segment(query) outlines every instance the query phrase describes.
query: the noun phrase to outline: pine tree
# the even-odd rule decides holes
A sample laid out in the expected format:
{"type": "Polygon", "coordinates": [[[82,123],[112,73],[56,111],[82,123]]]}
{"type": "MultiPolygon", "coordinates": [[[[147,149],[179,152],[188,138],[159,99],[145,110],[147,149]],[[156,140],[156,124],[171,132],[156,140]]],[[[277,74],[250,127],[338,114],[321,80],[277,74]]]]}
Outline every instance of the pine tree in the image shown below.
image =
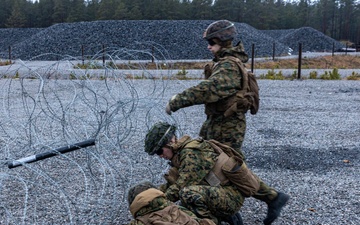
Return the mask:
{"type": "Polygon", "coordinates": [[[12,11],[10,16],[7,20],[6,23],[6,27],[15,28],[21,28],[26,26],[27,19],[24,13],[23,6],[25,5],[21,4],[20,0],[16,0],[14,3],[12,11]]]}

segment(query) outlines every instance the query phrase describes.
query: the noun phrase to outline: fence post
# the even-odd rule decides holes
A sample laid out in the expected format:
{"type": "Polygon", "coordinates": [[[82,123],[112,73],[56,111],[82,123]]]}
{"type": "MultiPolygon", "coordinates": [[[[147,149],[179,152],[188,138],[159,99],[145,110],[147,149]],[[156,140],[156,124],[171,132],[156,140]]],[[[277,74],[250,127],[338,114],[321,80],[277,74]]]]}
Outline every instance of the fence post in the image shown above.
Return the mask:
{"type": "Polygon", "coordinates": [[[9,63],[11,64],[12,63],[11,58],[12,60],[11,51],[11,46],[9,46],[9,63]]]}
{"type": "Polygon", "coordinates": [[[154,58],[155,60],[154,53],[154,46],[152,46],[151,51],[151,62],[154,63],[154,58]]]}
{"type": "Polygon", "coordinates": [[[302,43],[299,43],[299,49],[298,64],[298,79],[301,79],[301,68],[302,54],[302,43]]]}
{"type": "Polygon", "coordinates": [[[251,71],[253,74],[254,70],[254,60],[255,52],[254,48],[255,50],[255,45],[253,42],[252,47],[252,53],[251,60],[252,58],[251,63],[251,71]]]}
{"type": "Polygon", "coordinates": [[[82,59],[82,65],[84,65],[84,45],[81,45],[82,59]]]}
{"type": "Polygon", "coordinates": [[[348,47],[348,43],[346,42],[346,43],[345,55],[347,55],[348,47]]]}
{"type": "Polygon", "coordinates": [[[103,53],[102,61],[103,59],[103,66],[105,66],[105,46],[103,43],[102,47],[103,53]]]}
{"type": "Polygon", "coordinates": [[[275,41],[273,44],[273,56],[272,57],[274,61],[275,59],[275,41]]]}
{"type": "Polygon", "coordinates": [[[335,43],[333,41],[332,50],[332,56],[334,56],[335,48],[335,43]]]}

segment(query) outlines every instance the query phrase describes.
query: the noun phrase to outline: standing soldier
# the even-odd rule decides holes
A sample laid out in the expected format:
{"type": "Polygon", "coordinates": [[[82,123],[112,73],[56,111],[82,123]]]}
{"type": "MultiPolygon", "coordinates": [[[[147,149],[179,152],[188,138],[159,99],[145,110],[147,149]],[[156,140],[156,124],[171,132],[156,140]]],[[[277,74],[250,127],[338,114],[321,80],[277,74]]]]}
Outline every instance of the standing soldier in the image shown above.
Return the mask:
{"type": "MultiPolygon", "coordinates": [[[[204,104],[207,117],[200,130],[200,136],[207,140],[214,139],[235,149],[245,158],[241,150],[242,143],[244,139],[246,128],[246,113],[249,108],[241,108],[241,104],[231,115],[224,115],[233,98],[242,88],[243,75],[233,58],[234,57],[244,63],[248,61],[248,57],[241,43],[233,47],[232,42],[236,34],[236,29],[233,23],[227,20],[219,20],[209,25],[205,31],[203,37],[208,43],[208,48],[214,56],[214,64],[211,68],[205,66],[205,77],[208,78],[197,85],[189,88],[171,98],[166,107],[166,111],[169,115],[174,112],[182,108],[194,105],[204,104]]],[[[263,220],[265,225],[271,224],[280,214],[281,210],[288,200],[289,196],[274,189],[261,182],[259,191],[253,197],[267,203],[268,207],[267,217],[263,220]]]]}

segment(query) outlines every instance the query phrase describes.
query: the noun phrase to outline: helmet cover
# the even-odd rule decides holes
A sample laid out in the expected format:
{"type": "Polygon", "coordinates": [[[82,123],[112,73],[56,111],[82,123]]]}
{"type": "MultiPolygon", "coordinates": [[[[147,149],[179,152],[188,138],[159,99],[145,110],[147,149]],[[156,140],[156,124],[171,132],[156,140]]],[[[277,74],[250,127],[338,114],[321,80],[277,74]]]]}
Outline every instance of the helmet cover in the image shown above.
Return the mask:
{"type": "Polygon", "coordinates": [[[221,41],[225,41],[232,40],[235,38],[236,34],[236,29],[234,23],[231,22],[227,20],[220,20],[210,24],[205,31],[203,35],[203,38],[207,40],[209,40],[215,38],[219,39],[221,41]]]}
{"type": "Polygon", "coordinates": [[[176,127],[165,122],[156,122],[150,129],[145,138],[145,152],[146,152],[150,155],[154,155],[158,150],[168,143],[174,135],[176,130],[176,127]]]}

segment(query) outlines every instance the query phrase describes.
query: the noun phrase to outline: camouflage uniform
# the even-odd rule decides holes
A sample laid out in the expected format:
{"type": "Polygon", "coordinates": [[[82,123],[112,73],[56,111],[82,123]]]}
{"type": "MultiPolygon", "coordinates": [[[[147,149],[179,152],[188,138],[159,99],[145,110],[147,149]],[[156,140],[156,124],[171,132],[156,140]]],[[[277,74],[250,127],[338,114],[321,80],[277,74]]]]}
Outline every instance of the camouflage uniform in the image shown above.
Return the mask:
{"type": "Polygon", "coordinates": [[[201,219],[187,209],[181,206],[176,205],[172,202],[166,199],[164,193],[159,190],[155,189],[153,185],[149,182],[143,182],[131,188],[128,193],[128,199],[130,210],[132,214],[135,219],[130,221],[129,225],[139,225],[162,224],[166,224],[170,222],[178,224],[191,225],[217,225],[210,220],[205,219],[201,219]]]}
{"type": "Polygon", "coordinates": [[[210,186],[204,178],[211,171],[215,164],[218,157],[218,155],[210,145],[201,139],[191,139],[187,136],[185,136],[172,145],[173,152],[175,154],[171,161],[171,164],[178,169],[178,178],[174,183],[168,184],[165,193],[166,196],[169,200],[174,201],[181,200],[181,204],[196,214],[199,218],[208,218],[217,223],[219,222],[218,218],[224,218],[232,215],[238,212],[243,204],[244,198],[239,190],[233,184],[229,183],[217,186],[210,186]]]}
{"type": "MultiPolygon", "coordinates": [[[[207,140],[214,139],[233,148],[241,154],[245,158],[241,148],[246,129],[246,116],[244,111],[240,109],[234,114],[228,117],[223,116],[223,112],[227,109],[221,109],[221,105],[225,105],[228,98],[234,95],[237,91],[241,89],[241,74],[240,70],[234,61],[225,58],[228,54],[239,58],[245,63],[248,59],[247,55],[244,53],[242,44],[231,48],[224,48],[220,50],[217,56],[214,60],[216,62],[213,67],[211,76],[206,80],[201,82],[197,85],[189,88],[174,96],[169,102],[172,111],[177,111],[178,109],[198,104],[205,104],[205,111],[207,118],[200,130],[200,136],[207,140]]],[[[262,181],[260,183],[261,186],[259,192],[253,197],[268,203],[277,196],[276,190],[270,187],[262,181]]]]}
{"type": "Polygon", "coordinates": [[[240,45],[230,48],[223,48],[214,59],[215,63],[212,69],[211,75],[208,79],[201,82],[198,85],[191,87],[176,95],[169,101],[170,108],[174,112],[181,108],[199,104],[205,104],[205,113],[207,114],[207,118],[200,130],[200,136],[207,140],[214,139],[233,148],[243,155],[241,151],[241,146],[245,135],[246,125],[246,118],[244,110],[239,109],[236,113],[228,117],[223,116],[224,111],[226,110],[223,105],[226,105],[226,101],[240,90],[242,86],[242,75],[240,70],[234,61],[226,58],[227,55],[235,56],[245,63],[248,59],[247,55],[244,51],[242,45],[240,45]]]}
{"type": "MultiPolygon", "coordinates": [[[[223,115],[227,109],[232,98],[242,87],[242,74],[240,69],[230,57],[238,58],[243,63],[248,62],[248,57],[242,45],[232,46],[232,42],[236,34],[236,28],[232,22],[225,20],[219,20],[209,25],[205,31],[203,37],[212,46],[218,44],[221,48],[215,53],[214,64],[210,70],[205,66],[205,74],[206,80],[193,87],[187,89],[171,98],[166,107],[166,112],[170,114],[182,108],[199,104],[205,104],[205,111],[207,118],[203,124],[200,131],[200,136],[207,140],[214,139],[222,143],[230,146],[241,154],[244,160],[244,155],[241,150],[242,143],[244,139],[246,128],[246,109],[237,108],[236,112],[227,116],[223,115]]],[[[289,199],[288,195],[278,192],[260,180],[260,189],[253,197],[265,202],[268,204],[268,211],[267,216],[264,220],[264,224],[271,224],[280,214],[281,209],[289,199]]]]}

